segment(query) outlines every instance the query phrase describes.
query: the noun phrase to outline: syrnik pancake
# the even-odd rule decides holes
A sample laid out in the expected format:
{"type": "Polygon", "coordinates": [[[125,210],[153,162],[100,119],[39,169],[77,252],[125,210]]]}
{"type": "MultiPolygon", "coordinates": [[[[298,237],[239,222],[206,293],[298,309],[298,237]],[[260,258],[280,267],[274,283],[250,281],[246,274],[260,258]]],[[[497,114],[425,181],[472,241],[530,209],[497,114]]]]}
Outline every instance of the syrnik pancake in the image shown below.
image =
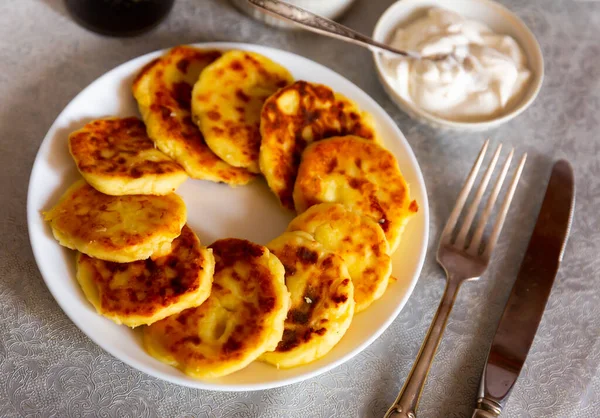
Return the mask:
{"type": "Polygon", "coordinates": [[[356,303],[355,312],[360,312],[367,308],[372,302],[380,298],[387,288],[392,268],[388,243],[383,231],[375,221],[367,217],[351,211],[341,204],[331,203],[323,203],[311,207],[306,211],[291,221],[288,227],[288,231],[304,231],[308,233],[327,250],[335,253],[343,259],[347,267],[354,286],[354,299],[356,303]]]}
{"type": "Polygon", "coordinates": [[[164,56],[150,63],[140,71],[133,84],[133,93],[147,128],[148,134],[160,150],[180,164],[192,178],[208,180],[236,185],[246,184],[256,176],[244,169],[231,166],[214,154],[207,145],[199,129],[192,120],[191,111],[191,103],[192,89],[203,69],[221,56],[221,52],[214,50],[202,50],[187,46],[179,46],[172,49],[164,56]]]}
{"type": "Polygon", "coordinates": [[[61,245],[99,259],[123,263],[146,259],[152,256],[166,255],[170,250],[172,241],[179,236],[187,215],[185,204],[181,198],[174,193],[162,196],[144,195],[112,196],[101,193],[81,179],[70,187],[52,209],[44,213],[44,219],[50,223],[54,235],[61,245]]]}
{"type": "Polygon", "coordinates": [[[373,142],[354,136],[343,136],[329,139],[312,144],[306,150],[303,155],[294,189],[294,200],[297,212],[301,213],[311,206],[319,203],[330,202],[341,203],[351,210],[369,217],[378,223],[385,233],[392,253],[398,248],[404,227],[408,221],[418,210],[417,202],[410,198],[409,187],[401,173],[395,157],[383,147],[373,142]]]}
{"type": "Polygon", "coordinates": [[[291,83],[293,79],[291,75],[284,67],[260,54],[248,51],[233,50],[228,52],[204,69],[194,87],[192,97],[192,111],[194,120],[198,125],[208,145],[214,153],[231,165],[245,168],[254,173],[260,173],[258,161],[261,140],[260,131],[260,113],[265,100],[279,89],[291,83]]]}
{"type": "Polygon", "coordinates": [[[80,172],[87,182],[102,193],[112,195],[145,194],[164,195],[175,191],[188,177],[184,170],[170,158],[156,148],[146,133],[146,128],[142,121],[134,117],[126,118],[111,118],[96,120],[88,123],[82,128],[69,135],[69,148],[80,172]]]}
{"type": "Polygon", "coordinates": [[[243,368],[266,351],[275,349],[283,334],[284,322],[289,307],[290,297],[284,283],[284,269],[280,261],[264,247],[241,239],[222,239],[211,245],[216,263],[212,293],[204,303],[196,308],[189,309],[158,322],[144,329],[144,346],[150,354],[161,361],[179,368],[185,373],[196,378],[214,378],[232,373],[243,368]]]}
{"type": "Polygon", "coordinates": [[[283,337],[275,351],[263,354],[260,359],[281,368],[289,368],[309,363],[326,355],[341,339],[349,327],[353,317],[355,304],[353,297],[353,285],[343,259],[337,255],[326,250],[307,233],[297,231],[285,233],[268,244],[268,248],[280,259],[284,266],[286,284],[291,294],[291,306],[286,319],[283,337]]]}
{"type": "Polygon", "coordinates": [[[210,294],[215,262],[211,251],[202,245],[190,227],[184,226],[180,236],[173,241],[171,252],[165,256],[128,263],[119,263],[104,261],[79,253],[77,259],[77,278],[86,296],[99,313],[117,323],[133,327],[150,324],[191,307],[200,306],[210,294]]]}
{"type": "Polygon", "coordinates": [[[268,99],[263,106],[260,126],[262,138],[260,150],[260,168],[266,179],[270,188],[278,197],[285,208],[293,210],[294,206],[292,196],[294,184],[301,155],[308,144],[328,137],[353,134],[367,139],[376,140],[376,134],[371,116],[367,113],[360,110],[355,103],[338,93],[334,93],[329,87],[319,84],[298,81],[280,90],[268,99]]]}

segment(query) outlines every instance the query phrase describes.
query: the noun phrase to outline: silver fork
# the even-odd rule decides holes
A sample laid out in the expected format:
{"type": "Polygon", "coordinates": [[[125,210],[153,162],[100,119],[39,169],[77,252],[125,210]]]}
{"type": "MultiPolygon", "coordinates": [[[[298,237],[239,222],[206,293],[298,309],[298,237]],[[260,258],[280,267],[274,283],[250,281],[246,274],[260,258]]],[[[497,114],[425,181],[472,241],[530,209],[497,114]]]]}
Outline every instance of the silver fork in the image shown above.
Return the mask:
{"type": "Polygon", "coordinates": [[[502,228],[526,159],[526,154],[521,158],[498,214],[489,238],[484,241],[483,234],[508,171],[515,149],[511,150],[503,166],[475,228],[472,238],[468,240],[468,234],[499,157],[502,145],[498,146],[485,172],[471,204],[467,210],[462,225],[453,239],[453,234],[481,166],[489,143],[488,139],[484,144],[459,195],[454,208],[441,234],[437,255],[437,261],[445,270],[447,281],[443,297],[413,366],[402,389],[395,402],[385,414],[384,418],[415,418],[417,406],[437,349],[461,284],[465,281],[479,279],[486,269],[502,228]]]}

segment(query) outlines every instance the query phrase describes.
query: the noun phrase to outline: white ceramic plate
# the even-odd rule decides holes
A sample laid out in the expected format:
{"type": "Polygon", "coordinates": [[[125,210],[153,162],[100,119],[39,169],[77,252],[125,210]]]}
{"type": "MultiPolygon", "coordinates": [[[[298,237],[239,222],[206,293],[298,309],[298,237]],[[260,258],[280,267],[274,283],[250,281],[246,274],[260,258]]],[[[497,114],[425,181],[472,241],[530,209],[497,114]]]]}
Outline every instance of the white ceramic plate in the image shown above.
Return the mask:
{"type": "MultiPolygon", "coordinates": [[[[121,116],[137,115],[137,107],[130,90],[133,77],[148,62],[166,51],[157,51],[132,60],[110,71],[91,84],[72,100],[55,121],[43,141],[34,164],[29,185],[27,210],[30,239],[34,255],[45,282],[57,302],[74,323],[97,344],[122,361],[153,376],[178,384],[210,390],[255,390],[271,388],[293,383],[318,375],[348,360],[372,343],[393,321],[405,304],[418,279],[426,252],[428,236],[428,204],[424,182],[416,159],[407,141],[393,121],[377,103],[351,82],[324,66],[288,52],[254,45],[230,43],[208,43],[195,45],[202,48],[241,49],[256,51],[286,66],[295,78],[323,83],[356,101],[360,107],[374,116],[378,130],[386,145],[395,155],[421,209],[407,227],[400,247],[393,258],[393,274],[398,280],[391,284],[384,296],[367,310],[356,316],[348,332],[337,346],[324,358],[309,365],[287,370],[278,370],[270,365],[255,362],[245,369],[223,378],[207,381],[193,380],[174,368],[159,362],[146,354],[141,344],[139,332],[113,323],[98,314],[84,296],[75,278],[74,252],[61,247],[53,238],[50,228],[42,219],[41,211],[49,209],[66,189],[79,175],[68,151],[67,135],[93,119],[114,115],[121,116]]],[[[235,237],[247,239],[264,245],[284,231],[292,216],[280,208],[274,196],[262,180],[248,186],[235,188],[206,181],[188,180],[178,191],[187,204],[189,224],[199,236],[203,244],[207,245],[220,238],[235,237]]]]}

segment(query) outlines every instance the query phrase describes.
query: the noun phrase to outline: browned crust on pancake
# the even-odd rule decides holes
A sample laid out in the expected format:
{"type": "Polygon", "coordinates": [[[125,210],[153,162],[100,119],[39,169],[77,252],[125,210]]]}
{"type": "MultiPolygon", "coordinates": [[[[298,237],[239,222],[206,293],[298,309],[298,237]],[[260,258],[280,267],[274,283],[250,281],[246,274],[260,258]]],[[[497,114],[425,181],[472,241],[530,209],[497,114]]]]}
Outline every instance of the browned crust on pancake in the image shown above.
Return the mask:
{"type": "Polygon", "coordinates": [[[350,296],[349,289],[352,285],[349,277],[339,280],[343,274],[339,267],[343,262],[340,257],[333,253],[325,253],[321,255],[313,249],[294,243],[284,245],[281,249],[273,250],[274,254],[278,257],[284,266],[287,278],[295,275],[298,269],[315,268],[315,273],[306,284],[301,297],[292,294],[292,303],[286,321],[282,340],[278,345],[275,351],[280,352],[290,351],[302,344],[306,344],[316,336],[323,336],[328,330],[328,324],[326,319],[315,316],[315,308],[322,306],[326,308],[333,307],[346,303],[350,296]]]}
{"type": "Polygon", "coordinates": [[[183,45],[170,50],[166,55],[146,65],[137,76],[133,85],[133,93],[137,100],[150,137],[158,144],[162,151],[179,162],[192,178],[204,179],[236,185],[247,183],[256,176],[242,168],[230,166],[213,153],[207,145],[202,134],[191,118],[191,101],[193,85],[197,80],[202,69],[223,55],[217,50],[202,50],[183,45]],[[184,149],[186,154],[193,158],[196,167],[201,167],[202,174],[192,170],[182,161],[165,149],[163,141],[168,142],[171,149],[175,144],[184,149]],[[178,71],[178,81],[172,84],[165,81],[165,73],[167,69],[178,71]]]}
{"type": "Polygon", "coordinates": [[[369,139],[375,139],[376,134],[372,126],[364,120],[365,116],[358,110],[354,104],[336,94],[328,86],[302,81],[296,82],[280,90],[269,98],[264,104],[261,117],[261,134],[263,139],[261,150],[268,147],[272,154],[269,163],[272,172],[264,173],[271,187],[278,196],[284,207],[293,210],[293,188],[302,153],[311,142],[335,136],[354,135],[369,139]],[[293,91],[299,96],[299,105],[294,114],[285,113],[278,105],[278,100],[293,91]],[[274,187],[273,181],[269,181],[270,176],[284,181],[284,187],[274,187]],[[310,128],[310,135],[305,131],[310,128]]]}
{"type": "Polygon", "coordinates": [[[248,241],[234,238],[219,240],[211,245],[215,259],[215,271],[212,292],[204,304],[196,308],[192,308],[158,322],[151,327],[149,333],[159,335],[165,350],[176,359],[179,364],[189,368],[202,368],[217,363],[221,364],[231,360],[238,360],[245,356],[247,352],[257,345],[269,331],[269,324],[265,323],[265,319],[276,308],[278,296],[274,284],[274,275],[265,264],[265,248],[248,241]],[[215,350],[211,350],[209,355],[203,354],[195,348],[202,343],[197,330],[214,320],[213,313],[224,308],[237,318],[241,318],[243,322],[237,324],[231,335],[215,350]],[[228,270],[235,265],[239,268],[241,263],[249,270],[244,274],[228,270]],[[240,288],[242,294],[233,294],[230,279],[240,288]],[[235,306],[229,306],[228,298],[237,299],[235,306]]]}
{"type": "Polygon", "coordinates": [[[144,76],[148,75],[153,67],[160,61],[160,58],[156,58],[145,65],[135,77],[132,85],[134,90],[138,88],[139,84],[144,76]]]}
{"type": "Polygon", "coordinates": [[[300,213],[313,205],[325,202],[319,198],[323,193],[320,173],[335,175],[344,180],[339,182],[359,192],[362,199],[352,202],[342,202],[352,210],[367,216],[376,221],[386,234],[394,251],[395,244],[390,230],[400,228],[395,222],[406,222],[406,212],[413,214],[418,211],[418,204],[414,201],[409,201],[409,191],[395,158],[389,151],[376,143],[353,136],[346,136],[333,138],[313,144],[305,152],[295,185],[294,194],[296,208],[300,213]],[[353,163],[357,171],[362,174],[358,177],[354,177],[345,171],[347,166],[337,164],[338,159],[350,156],[357,156],[353,163]],[[385,183],[375,183],[365,177],[375,173],[378,180],[387,179],[385,183]]]}
{"type": "Polygon", "coordinates": [[[192,110],[194,120],[202,131],[209,146],[218,155],[232,165],[246,168],[253,172],[260,172],[258,162],[261,139],[260,130],[260,119],[261,109],[266,99],[279,89],[293,82],[293,78],[284,67],[264,56],[248,51],[233,50],[227,52],[219,59],[205,69],[194,88],[192,110]]]}
{"type": "MultiPolygon", "coordinates": [[[[53,228],[68,236],[74,237],[83,243],[93,243],[95,248],[101,248],[103,252],[113,252],[118,253],[124,249],[134,247],[161,234],[176,237],[180,234],[180,229],[185,221],[185,209],[182,214],[183,202],[180,197],[174,194],[162,196],[139,195],[112,196],[101,193],[85,182],[81,181],[72,186],[61,198],[60,202],[48,212],[45,213],[45,219],[51,222],[53,228]],[[123,228],[118,235],[112,230],[107,232],[106,220],[102,216],[109,207],[116,205],[128,205],[140,208],[140,221],[147,227],[142,231],[129,227],[123,228]],[[154,210],[144,211],[144,207],[149,207],[154,210]]],[[[122,216],[115,210],[112,215],[116,217],[122,216]]],[[[111,222],[118,222],[112,218],[111,222]]]]}
{"type": "Polygon", "coordinates": [[[257,264],[256,260],[262,258],[266,251],[265,247],[255,244],[250,241],[230,238],[219,240],[212,244],[209,248],[212,248],[215,255],[215,275],[217,275],[226,268],[233,266],[241,261],[247,261],[251,266],[249,276],[245,278],[234,273],[233,279],[237,282],[245,294],[251,294],[258,291],[258,304],[257,309],[249,305],[247,307],[253,315],[260,314],[266,314],[274,310],[276,293],[273,285],[272,272],[262,265],[257,264]]]}
{"type": "Polygon", "coordinates": [[[344,205],[336,203],[323,203],[311,207],[289,223],[287,231],[303,231],[309,234],[326,249],[339,255],[346,263],[354,288],[355,312],[360,312],[381,296],[386,288],[391,270],[391,260],[389,256],[389,246],[384,233],[378,225],[372,219],[347,209],[344,205]]]}
{"type": "Polygon", "coordinates": [[[165,159],[160,161],[140,160],[132,164],[130,159],[145,150],[154,149],[154,143],[147,137],[145,124],[135,116],[126,118],[114,118],[98,120],[88,123],[81,129],[72,133],[69,137],[69,148],[76,161],[79,171],[83,173],[100,174],[104,176],[130,178],[139,178],[146,174],[165,174],[179,172],[183,172],[182,168],[176,163],[165,156],[165,159]]]}
{"type": "Polygon", "coordinates": [[[93,271],[93,280],[99,291],[102,312],[126,316],[134,315],[139,316],[151,316],[157,312],[177,302],[183,295],[195,292],[200,286],[200,275],[204,268],[201,263],[200,242],[189,226],[184,226],[179,237],[172,242],[172,250],[170,254],[159,258],[143,260],[127,263],[118,263],[99,260],[83,254],[79,255],[78,263],[80,268],[84,266],[93,271]],[[130,275],[125,286],[116,285],[115,275],[120,273],[130,275]]]}

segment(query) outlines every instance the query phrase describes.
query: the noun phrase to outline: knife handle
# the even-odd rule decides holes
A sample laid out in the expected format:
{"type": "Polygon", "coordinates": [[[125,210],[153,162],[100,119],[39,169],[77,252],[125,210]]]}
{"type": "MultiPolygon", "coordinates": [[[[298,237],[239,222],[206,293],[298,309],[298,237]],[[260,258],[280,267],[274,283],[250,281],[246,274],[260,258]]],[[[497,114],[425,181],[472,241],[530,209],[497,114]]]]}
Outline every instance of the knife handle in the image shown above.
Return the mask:
{"type": "Polygon", "coordinates": [[[499,417],[502,410],[502,407],[497,403],[483,397],[478,399],[477,405],[471,418],[495,418],[499,417]]]}
{"type": "Polygon", "coordinates": [[[482,409],[476,408],[472,416],[472,418],[495,418],[499,416],[493,413],[482,409]]]}

